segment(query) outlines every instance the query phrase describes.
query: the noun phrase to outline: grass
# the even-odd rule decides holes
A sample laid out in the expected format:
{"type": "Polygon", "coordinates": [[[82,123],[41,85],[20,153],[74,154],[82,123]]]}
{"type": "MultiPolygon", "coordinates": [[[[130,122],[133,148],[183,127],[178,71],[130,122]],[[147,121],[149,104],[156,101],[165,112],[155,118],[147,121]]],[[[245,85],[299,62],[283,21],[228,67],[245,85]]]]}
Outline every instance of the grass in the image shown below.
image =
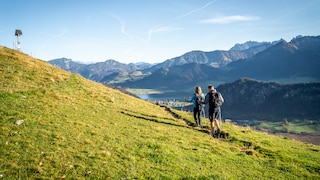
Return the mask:
{"type": "Polygon", "coordinates": [[[320,124],[318,123],[314,123],[317,121],[311,120],[293,120],[288,122],[288,125],[283,125],[283,123],[282,121],[272,122],[264,122],[259,125],[258,125],[253,128],[266,129],[277,132],[286,132],[285,128],[287,128],[288,132],[293,133],[298,133],[296,134],[303,133],[309,133],[320,132],[320,124]]]}
{"type": "Polygon", "coordinates": [[[230,139],[214,139],[208,135],[208,123],[203,129],[192,126],[192,114],[156,105],[127,95],[94,82],[85,79],[79,75],[71,74],[52,66],[45,62],[4,47],[0,47],[0,173],[3,179],[320,179],[320,147],[314,145],[257,132],[250,129],[225,123],[223,129],[231,134],[230,139]],[[25,120],[22,125],[15,125],[15,120],[25,120]]]}

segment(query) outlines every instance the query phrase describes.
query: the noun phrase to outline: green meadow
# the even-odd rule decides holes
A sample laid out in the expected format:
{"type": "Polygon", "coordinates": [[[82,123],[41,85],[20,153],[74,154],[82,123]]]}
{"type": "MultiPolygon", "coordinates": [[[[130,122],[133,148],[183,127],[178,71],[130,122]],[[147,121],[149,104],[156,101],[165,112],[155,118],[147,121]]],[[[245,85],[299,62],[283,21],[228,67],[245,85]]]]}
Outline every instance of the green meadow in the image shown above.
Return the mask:
{"type": "Polygon", "coordinates": [[[294,121],[289,121],[287,125],[285,125],[282,121],[270,122],[264,122],[259,125],[253,127],[256,128],[261,129],[265,129],[276,132],[286,132],[295,133],[299,134],[300,133],[309,133],[320,132],[320,125],[317,121],[313,120],[292,120],[294,121]]]}
{"type": "Polygon", "coordinates": [[[72,74],[50,65],[46,62],[33,58],[25,54],[0,46],[0,179],[154,179],[320,179],[320,147],[318,146],[289,139],[284,137],[274,136],[226,123],[222,124],[223,130],[230,133],[230,137],[226,139],[214,139],[209,134],[207,119],[204,128],[194,127],[192,113],[184,112],[155,104],[127,95],[98,83],[90,81],[78,75],[72,74]],[[18,120],[24,120],[21,125],[14,124],[18,120]]]}

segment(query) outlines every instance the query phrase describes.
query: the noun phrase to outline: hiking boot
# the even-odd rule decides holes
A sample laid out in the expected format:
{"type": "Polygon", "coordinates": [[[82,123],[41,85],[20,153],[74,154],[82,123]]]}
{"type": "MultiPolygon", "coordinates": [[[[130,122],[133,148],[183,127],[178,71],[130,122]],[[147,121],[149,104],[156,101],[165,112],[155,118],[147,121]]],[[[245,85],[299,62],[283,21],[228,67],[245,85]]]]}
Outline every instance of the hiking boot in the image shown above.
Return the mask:
{"type": "Polygon", "coordinates": [[[221,132],[220,128],[217,129],[219,135],[221,132]]]}
{"type": "Polygon", "coordinates": [[[217,138],[217,134],[216,136],[215,132],[211,132],[213,133],[211,134],[213,138],[217,138]]]}

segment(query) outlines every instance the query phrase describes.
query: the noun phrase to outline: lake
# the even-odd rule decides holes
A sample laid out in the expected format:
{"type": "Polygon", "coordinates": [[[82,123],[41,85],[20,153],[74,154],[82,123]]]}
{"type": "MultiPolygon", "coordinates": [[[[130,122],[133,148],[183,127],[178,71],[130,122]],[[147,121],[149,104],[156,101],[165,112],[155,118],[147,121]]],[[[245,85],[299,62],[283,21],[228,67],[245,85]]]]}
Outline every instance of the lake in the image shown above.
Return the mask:
{"type": "Polygon", "coordinates": [[[183,102],[186,99],[190,99],[193,93],[179,92],[165,92],[165,93],[158,94],[160,93],[154,94],[137,94],[138,97],[145,100],[153,101],[157,101],[162,100],[160,101],[166,100],[170,100],[179,101],[183,102]]]}

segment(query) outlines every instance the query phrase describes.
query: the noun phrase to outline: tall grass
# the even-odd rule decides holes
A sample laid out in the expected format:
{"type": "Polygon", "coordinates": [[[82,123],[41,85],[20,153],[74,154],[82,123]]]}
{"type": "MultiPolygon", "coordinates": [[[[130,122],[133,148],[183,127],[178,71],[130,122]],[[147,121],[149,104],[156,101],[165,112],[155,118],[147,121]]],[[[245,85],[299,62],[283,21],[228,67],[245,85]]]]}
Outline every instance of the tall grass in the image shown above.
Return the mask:
{"type": "Polygon", "coordinates": [[[208,133],[208,123],[204,128],[192,127],[192,114],[156,105],[127,95],[94,82],[85,79],[78,75],[71,74],[52,66],[45,62],[28,56],[4,47],[0,48],[0,173],[3,179],[320,179],[320,146],[303,143],[286,138],[273,136],[229,124],[223,124],[223,130],[231,134],[230,139],[214,139],[208,133]],[[14,124],[16,120],[24,120],[24,124],[18,125],[14,124]]]}

